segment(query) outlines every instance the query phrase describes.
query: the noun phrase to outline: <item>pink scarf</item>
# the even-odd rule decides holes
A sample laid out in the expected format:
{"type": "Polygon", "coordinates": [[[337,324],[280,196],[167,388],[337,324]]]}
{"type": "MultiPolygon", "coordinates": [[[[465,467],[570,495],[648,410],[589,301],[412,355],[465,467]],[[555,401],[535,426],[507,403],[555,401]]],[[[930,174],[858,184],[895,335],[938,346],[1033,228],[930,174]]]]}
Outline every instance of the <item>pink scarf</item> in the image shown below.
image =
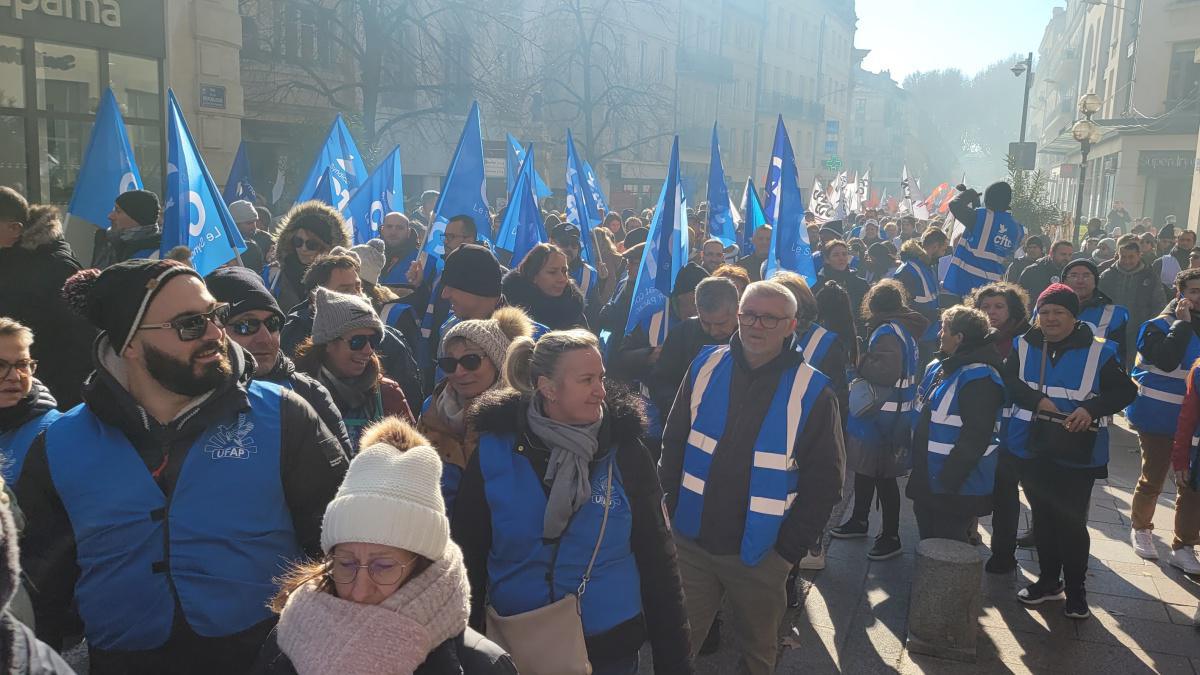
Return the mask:
{"type": "Polygon", "coordinates": [[[341,599],[332,594],[318,591],[314,582],[295,590],[280,615],[277,631],[278,644],[300,675],[330,673],[396,675],[409,675],[424,662],[430,652],[443,642],[465,631],[469,614],[469,586],[460,548],[451,541],[444,557],[407,582],[379,605],[365,605],[341,599]]]}

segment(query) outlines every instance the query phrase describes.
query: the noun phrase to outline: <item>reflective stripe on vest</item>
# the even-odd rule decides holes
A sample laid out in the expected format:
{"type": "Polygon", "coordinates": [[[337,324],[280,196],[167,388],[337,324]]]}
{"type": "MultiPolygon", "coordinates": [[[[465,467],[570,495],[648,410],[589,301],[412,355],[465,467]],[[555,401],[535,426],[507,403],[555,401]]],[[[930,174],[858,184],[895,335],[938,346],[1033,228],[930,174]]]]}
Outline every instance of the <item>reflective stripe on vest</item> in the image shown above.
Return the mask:
{"type": "Polygon", "coordinates": [[[146,650],[161,647],[171,635],[177,601],[187,624],[202,637],[223,637],[246,630],[272,616],[266,605],[278,588],[274,582],[300,554],[280,475],[280,387],[257,381],[247,387],[251,410],[213,421],[188,451],[170,500],[164,495],[140,456],[122,432],[101,422],[82,404],[65,415],[47,430],[46,450],[51,477],[74,531],[79,577],[74,590],[88,643],[103,650],[146,650]]]}
{"type": "Polygon", "coordinates": [[[997,371],[989,365],[977,363],[960,368],[941,381],[937,381],[942,366],[941,362],[934,362],[930,366],[920,388],[921,392],[916,406],[919,413],[927,400],[931,412],[926,461],[930,490],[938,494],[987,495],[992,493],[998,455],[999,433],[1001,426],[1001,411],[997,410],[992,436],[983,456],[971,471],[957,493],[952,493],[940,484],[939,477],[962,430],[959,393],[961,387],[972,381],[983,378],[990,379],[1003,391],[1003,383],[997,371]]]}
{"type": "Polygon", "coordinates": [[[379,314],[384,324],[388,326],[397,327],[406,313],[413,309],[411,305],[400,301],[385,304],[381,309],[379,314]]]}
{"type": "Polygon", "coordinates": [[[1078,319],[1091,327],[1095,335],[1109,339],[1116,333],[1124,329],[1129,317],[1127,309],[1122,306],[1111,304],[1094,305],[1081,310],[1078,319]]]}
{"type": "MultiPolygon", "coordinates": [[[[511,435],[481,434],[477,451],[492,522],[492,540],[487,562],[489,602],[501,616],[511,616],[543,607],[577,591],[597,541],[603,516],[609,462],[615,462],[616,449],[592,465],[590,472],[591,498],[575,513],[556,545],[541,538],[547,500],[541,481],[511,435]]],[[[632,515],[618,466],[614,466],[612,501],[603,540],[580,606],[585,636],[598,635],[642,613],[639,571],[631,550],[632,515]]]]}
{"type": "Polygon", "coordinates": [[[1005,261],[1024,237],[1024,227],[1014,219],[1010,212],[996,212],[982,207],[975,210],[976,226],[962,236],[953,253],[943,285],[948,292],[959,295],[965,295],[973,289],[990,282],[998,281],[1003,277],[1005,261]]]}
{"type": "Polygon", "coordinates": [[[907,259],[899,267],[893,276],[897,279],[907,271],[911,273],[916,279],[920,293],[911,298],[914,308],[918,306],[925,308],[931,306],[936,310],[938,299],[938,287],[936,277],[922,264],[907,259]]]}
{"type": "MultiPolygon", "coordinates": [[[[1023,335],[1017,340],[1016,351],[1019,362],[1019,378],[1031,388],[1043,391],[1063,414],[1071,414],[1083,401],[1096,397],[1100,390],[1100,370],[1107,361],[1116,357],[1116,343],[1095,337],[1088,349],[1071,349],[1062,354],[1057,363],[1046,358],[1045,386],[1039,387],[1042,349],[1032,346],[1023,335]]],[[[1034,412],[1014,405],[1008,428],[1008,449],[1015,456],[1025,458],[1032,456],[1027,444],[1034,412]]],[[[1102,466],[1108,463],[1109,419],[1106,415],[1098,420],[1100,427],[1091,459],[1087,464],[1059,463],[1068,466],[1102,466]]]]}
{"type": "Polygon", "coordinates": [[[1138,386],[1138,396],[1127,409],[1128,418],[1132,426],[1139,432],[1173,437],[1184,398],[1189,368],[1200,356],[1200,339],[1189,329],[1189,340],[1179,366],[1169,372],[1161,370],[1146,361],[1140,350],[1143,346],[1147,328],[1153,326],[1165,335],[1170,332],[1171,322],[1168,318],[1160,316],[1144,323],[1139,332],[1137,354],[1131,376],[1138,386]]]}
{"type": "Polygon", "coordinates": [[[581,293],[585,299],[589,299],[589,294],[596,290],[595,285],[598,275],[597,271],[589,265],[584,262],[579,268],[572,272],[571,276],[578,286],[581,293]]]}
{"type": "Polygon", "coordinates": [[[813,322],[805,334],[796,341],[796,350],[802,354],[804,362],[820,370],[819,364],[821,364],[838,338],[838,335],[813,322]]]}
{"type": "Polygon", "coordinates": [[[0,464],[0,473],[7,484],[14,489],[20,476],[24,460],[32,443],[39,434],[63,415],[57,411],[52,409],[27,421],[20,426],[0,435],[0,456],[2,460],[0,464]]]}
{"type": "MultiPolygon", "coordinates": [[[[740,550],[741,560],[748,565],[756,566],[774,546],[781,523],[795,498],[800,470],[793,456],[794,445],[821,390],[829,385],[829,379],[811,366],[803,363],[783,371],[762,426],[754,443],[749,482],[749,502],[740,550]]],[[[683,536],[694,539],[699,536],[704,503],[705,486],[716,448],[726,426],[734,360],[729,345],[713,345],[704,348],[691,366],[691,427],[685,448],[680,491],[674,517],[675,528],[683,536]]]]}
{"type": "Polygon", "coordinates": [[[868,350],[874,347],[881,337],[891,335],[900,340],[904,353],[904,358],[899,379],[891,385],[895,388],[882,404],[878,412],[864,417],[849,415],[846,430],[857,438],[872,441],[878,440],[882,431],[889,431],[898,424],[912,424],[912,412],[916,394],[918,349],[917,344],[913,337],[896,322],[880,324],[871,334],[868,343],[868,350]],[[896,421],[896,415],[900,415],[901,419],[896,421]]]}

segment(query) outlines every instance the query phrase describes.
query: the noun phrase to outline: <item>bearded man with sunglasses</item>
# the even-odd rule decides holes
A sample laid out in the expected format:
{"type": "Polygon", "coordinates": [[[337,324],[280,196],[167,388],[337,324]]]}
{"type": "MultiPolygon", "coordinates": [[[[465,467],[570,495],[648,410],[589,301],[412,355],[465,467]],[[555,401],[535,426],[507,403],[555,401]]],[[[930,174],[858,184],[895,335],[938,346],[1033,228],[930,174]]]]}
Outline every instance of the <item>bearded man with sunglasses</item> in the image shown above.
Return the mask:
{"type": "Polygon", "coordinates": [[[340,413],[327,389],[311,376],[297,370],[295,363],[281,350],[280,337],[285,315],[262,281],[261,276],[248,269],[239,267],[218,268],[205,278],[206,286],[218,302],[230,303],[230,315],[226,325],[226,336],[254,358],[254,379],[277,384],[295,392],[312,406],[328,429],[337,437],[345,453],[349,456],[353,450],[340,413]]]}
{"type": "Polygon", "coordinates": [[[348,465],[343,451],[310,405],[294,393],[271,383],[251,381],[253,363],[225,334],[230,305],[217,303],[194,270],[177,262],[137,259],[73,276],[63,288],[69,302],[100,330],[94,349],[95,371],[84,384],[84,403],[59,419],[33,442],[16,489],[27,520],[20,565],[30,577],[38,635],[56,650],[76,629],[73,604],[82,620],[92,673],[190,673],[245,672],[275,622],[266,605],[276,590],[274,581],[294,560],[321,555],[320,527],[324,509],[334,495],[348,465]]]}

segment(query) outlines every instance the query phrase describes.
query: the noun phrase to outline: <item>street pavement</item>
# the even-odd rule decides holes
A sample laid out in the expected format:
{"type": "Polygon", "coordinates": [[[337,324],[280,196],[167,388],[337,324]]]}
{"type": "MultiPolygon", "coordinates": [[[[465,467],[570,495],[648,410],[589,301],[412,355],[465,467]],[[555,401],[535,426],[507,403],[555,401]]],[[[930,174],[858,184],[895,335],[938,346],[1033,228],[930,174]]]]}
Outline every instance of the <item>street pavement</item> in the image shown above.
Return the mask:
{"type": "MultiPolygon", "coordinates": [[[[1200,631],[1192,624],[1200,595],[1200,579],[1189,578],[1165,562],[1173,526],[1174,485],[1166,485],[1154,518],[1158,551],[1164,560],[1144,561],[1134,554],[1129,542],[1129,509],[1140,468],[1136,437],[1119,417],[1113,427],[1110,477],[1094,487],[1090,512],[1091,554],[1086,590],[1093,617],[1080,622],[1064,618],[1060,601],[1028,609],[1017,602],[1015,592],[1036,578],[1036,552],[1019,549],[1020,569],[1009,575],[984,574],[977,663],[971,665],[906,652],[905,647],[908,608],[918,535],[909,500],[902,499],[901,533],[905,555],[887,561],[871,562],[865,556],[879,527],[879,512],[871,513],[871,538],[827,541],[827,568],[801,574],[802,607],[789,612],[780,632],[779,673],[1135,673],[1148,672],[1200,674],[1200,631]]],[[[735,639],[726,624],[719,653],[699,658],[698,671],[704,674],[738,673],[735,639]]],[[[981,519],[981,562],[987,559],[991,517],[981,519]]],[[[841,521],[850,499],[848,488],[830,523],[841,521]]],[[[1028,505],[1023,498],[1022,531],[1028,524],[1028,505]]],[[[642,672],[651,672],[647,649],[642,672]]]]}

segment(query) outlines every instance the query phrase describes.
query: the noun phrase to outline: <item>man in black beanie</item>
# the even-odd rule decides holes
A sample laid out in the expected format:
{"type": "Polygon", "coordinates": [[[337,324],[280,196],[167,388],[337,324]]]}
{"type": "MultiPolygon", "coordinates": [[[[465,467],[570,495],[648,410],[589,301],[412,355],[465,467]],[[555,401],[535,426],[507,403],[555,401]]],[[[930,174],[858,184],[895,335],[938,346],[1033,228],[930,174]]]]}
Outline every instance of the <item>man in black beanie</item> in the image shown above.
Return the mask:
{"type": "Polygon", "coordinates": [[[284,387],[251,381],[252,366],[240,347],[226,339],[227,305],[215,301],[194,269],[172,261],[129,260],[98,273],[85,269],[63,286],[69,303],[100,330],[94,349],[95,372],[84,385],[83,402],[34,439],[17,484],[17,495],[27,520],[21,564],[35,589],[34,606],[38,636],[56,650],[81,617],[93,672],[246,672],[276,620],[266,605],[277,590],[274,580],[294,561],[321,556],[320,525],[324,510],[339,486],[347,463],[340,446],[308,403],[284,387]]]}
{"type": "Polygon", "coordinates": [[[144,190],[130,190],[118,196],[108,217],[110,229],[96,231],[92,267],[102,269],[116,263],[133,258],[158,258],[161,241],[161,229],[158,222],[161,211],[159,200],[155,193],[144,190]]]}

